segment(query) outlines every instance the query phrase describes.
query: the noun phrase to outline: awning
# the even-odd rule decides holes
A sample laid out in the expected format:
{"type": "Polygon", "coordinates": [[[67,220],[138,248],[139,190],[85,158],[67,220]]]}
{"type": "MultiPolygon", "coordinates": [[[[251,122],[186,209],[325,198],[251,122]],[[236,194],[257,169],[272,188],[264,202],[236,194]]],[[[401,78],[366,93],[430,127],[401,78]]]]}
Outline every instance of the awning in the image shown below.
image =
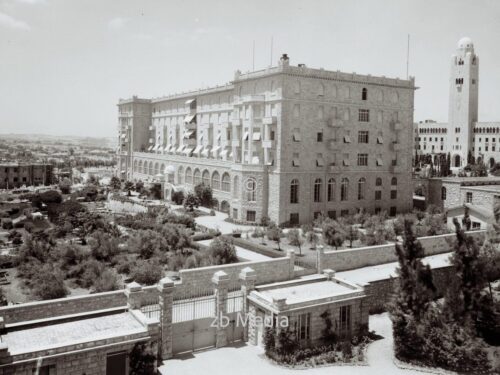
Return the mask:
{"type": "Polygon", "coordinates": [[[196,148],[195,148],[193,153],[197,155],[199,155],[199,154],[204,146],[202,145],[197,145],[196,148]]]}
{"type": "Polygon", "coordinates": [[[169,152],[171,147],[171,145],[167,145],[164,149],[165,152],[169,152]]]}
{"type": "Polygon", "coordinates": [[[383,160],[381,158],[377,158],[376,162],[377,166],[383,166],[383,160]]]}
{"type": "Polygon", "coordinates": [[[147,150],[150,151],[153,149],[153,146],[149,146],[147,150]]]}
{"type": "Polygon", "coordinates": [[[210,152],[210,147],[208,146],[209,147],[205,147],[201,154],[202,154],[202,156],[208,157],[210,152]]]}
{"type": "Polygon", "coordinates": [[[186,130],[184,133],[184,137],[185,139],[189,139],[192,138],[192,137],[195,132],[194,130],[186,130]]]}
{"type": "Polygon", "coordinates": [[[300,165],[300,162],[298,158],[296,158],[292,160],[292,166],[297,167],[301,166],[300,165]]]}
{"type": "Polygon", "coordinates": [[[344,159],[343,161],[343,165],[346,166],[350,166],[350,161],[348,159],[344,159]]]}
{"type": "Polygon", "coordinates": [[[244,140],[242,141],[244,141],[248,140],[249,136],[249,132],[247,132],[249,131],[245,132],[242,139],[244,140]]]}
{"type": "Polygon", "coordinates": [[[217,153],[220,148],[222,147],[219,146],[215,146],[212,150],[212,154],[215,159],[217,157],[217,153]]]}
{"type": "Polygon", "coordinates": [[[344,143],[351,143],[351,141],[350,136],[346,135],[345,137],[344,135],[344,143]]]}
{"type": "Polygon", "coordinates": [[[383,144],[383,138],[380,136],[378,136],[377,139],[377,143],[379,144],[383,144]]]}
{"type": "Polygon", "coordinates": [[[126,137],[126,136],[125,132],[124,134],[121,134],[121,137],[122,139],[126,137]]]}
{"type": "Polygon", "coordinates": [[[274,164],[274,159],[269,159],[267,163],[266,164],[266,165],[271,166],[275,165],[274,164]]]}
{"type": "Polygon", "coordinates": [[[293,135],[293,141],[299,142],[300,140],[301,142],[301,136],[299,132],[294,132],[293,135]]]}
{"type": "Polygon", "coordinates": [[[154,151],[156,151],[162,146],[160,144],[156,144],[153,148],[154,151]]]}
{"type": "Polygon", "coordinates": [[[224,149],[220,152],[220,156],[222,157],[226,157],[228,153],[229,150],[228,149],[224,149]]]}
{"type": "Polygon", "coordinates": [[[258,156],[253,156],[252,159],[252,164],[260,164],[260,160],[258,156]]]}
{"type": "Polygon", "coordinates": [[[189,99],[184,103],[188,105],[189,105],[195,101],[197,99],[194,98],[193,99],[189,99]]]}
{"type": "Polygon", "coordinates": [[[319,167],[323,167],[324,165],[324,159],[322,158],[317,158],[316,161],[316,165],[319,167]]]}
{"type": "Polygon", "coordinates": [[[193,122],[196,118],[196,114],[192,115],[189,115],[185,116],[184,121],[185,123],[189,124],[193,122]]]}
{"type": "Polygon", "coordinates": [[[252,140],[255,141],[260,141],[261,139],[261,133],[259,132],[254,132],[252,135],[252,140]]]}
{"type": "Polygon", "coordinates": [[[218,133],[216,139],[216,140],[220,140],[222,135],[222,133],[218,133]]]}
{"type": "Polygon", "coordinates": [[[180,154],[181,153],[182,153],[185,146],[186,145],[180,145],[176,151],[176,152],[180,154]]]}
{"type": "Polygon", "coordinates": [[[193,152],[193,148],[188,146],[189,147],[187,147],[183,150],[183,154],[185,154],[187,156],[191,156],[189,155],[193,152]]]}

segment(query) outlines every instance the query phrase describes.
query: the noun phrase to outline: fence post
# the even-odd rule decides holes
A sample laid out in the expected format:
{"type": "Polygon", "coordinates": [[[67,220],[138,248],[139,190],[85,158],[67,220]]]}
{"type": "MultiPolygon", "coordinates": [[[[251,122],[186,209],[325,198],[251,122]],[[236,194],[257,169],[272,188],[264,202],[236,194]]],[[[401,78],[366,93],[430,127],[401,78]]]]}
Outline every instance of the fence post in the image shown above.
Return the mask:
{"type": "MultiPolygon", "coordinates": [[[[255,288],[255,284],[257,277],[256,273],[253,269],[249,267],[244,267],[246,268],[242,269],[239,275],[240,280],[242,280],[241,286],[242,296],[242,313],[245,314],[244,321],[248,321],[246,317],[249,311],[247,297],[250,292],[255,288]]],[[[247,326],[243,329],[244,335],[244,341],[247,342],[248,340],[248,335],[249,327],[247,326]]]]}
{"type": "Polygon", "coordinates": [[[216,328],[216,349],[227,345],[227,339],[226,326],[225,328],[227,317],[227,307],[226,305],[227,301],[229,278],[228,274],[223,271],[219,271],[213,274],[212,281],[214,284],[215,300],[216,328]]]}
{"type": "Polygon", "coordinates": [[[127,298],[127,303],[130,310],[138,309],[142,306],[143,292],[142,286],[138,283],[137,282],[133,282],[126,285],[125,294],[127,298]]]}
{"type": "Polygon", "coordinates": [[[317,271],[318,274],[322,274],[324,265],[324,247],[323,245],[319,245],[317,248],[317,271]]]}
{"type": "Polygon", "coordinates": [[[289,259],[289,279],[293,279],[295,275],[294,276],[295,258],[295,251],[293,250],[287,250],[287,256],[289,259]]]}
{"type": "Polygon", "coordinates": [[[173,301],[173,297],[174,283],[170,278],[166,277],[161,279],[157,286],[159,293],[160,317],[160,348],[161,358],[164,360],[168,359],[172,357],[172,323],[173,301]]]}

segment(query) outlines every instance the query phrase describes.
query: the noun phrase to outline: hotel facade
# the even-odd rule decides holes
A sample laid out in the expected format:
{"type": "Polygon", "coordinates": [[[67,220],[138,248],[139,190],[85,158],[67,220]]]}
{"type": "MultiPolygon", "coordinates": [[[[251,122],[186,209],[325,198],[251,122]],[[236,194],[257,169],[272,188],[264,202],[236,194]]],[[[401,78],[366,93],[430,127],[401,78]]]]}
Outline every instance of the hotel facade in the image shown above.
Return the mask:
{"type": "Polygon", "coordinates": [[[162,182],[167,200],[172,192],[178,190],[191,191],[199,182],[211,186],[219,209],[237,221],[258,223],[265,216],[278,223],[296,224],[309,222],[321,213],[331,217],[352,214],[361,209],[372,213],[382,211],[394,214],[411,210],[412,194],[411,171],[413,138],[414,78],[406,80],[308,68],[303,64],[292,66],[287,55],[282,55],[278,66],[247,73],[236,72],[232,82],[222,86],[155,99],[132,98],[118,102],[119,130],[118,169],[121,179],[162,182]]]}

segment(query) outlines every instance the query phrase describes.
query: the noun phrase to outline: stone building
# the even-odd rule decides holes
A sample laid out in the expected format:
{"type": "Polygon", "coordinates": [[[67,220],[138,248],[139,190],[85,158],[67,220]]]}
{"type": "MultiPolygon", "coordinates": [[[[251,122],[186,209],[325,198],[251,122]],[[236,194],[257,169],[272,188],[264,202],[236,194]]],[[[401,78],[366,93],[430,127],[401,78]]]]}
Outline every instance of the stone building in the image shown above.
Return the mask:
{"type": "Polygon", "coordinates": [[[414,146],[416,154],[431,154],[436,158],[439,153],[450,153],[451,159],[451,167],[456,169],[465,167],[468,163],[469,152],[477,161],[482,161],[489,167],[500,161],[500,146],[497,146],[497,141],[500,145],[500,122],[478,122],[479,59],[474,50],[474,44],[470,38],[464,37],[458,43],[456,53],[451,59],[449,87],[449,114],[448,123],[441,123],[429,120],[414,124],[414,146]]]}
{"type": "Polygon", "coordinates": [[[49,164],[43,164],[35,163],[37,164],[14,163],[0,163],[0,189],[6,189],[17,188],[23,186],[27,186],[50,185],[53,181],[53,166],[49,164]]]}
{"type": "Polygon", "coordinates": [[[122,179],[159,181],[163,183],[166,197],[176,190],[190,190],[200,182],[212,186],[219,210],[227,212],[236,221],[255,222],[266,216],[276,222],[293,224],[309,222],[321,212],[331,217],[355,213],[359,208],[373,213],[384,210],[393,215],[411,209],[411,155],[415,79],[405,80],[309,68],[302,64],[292,66],[287,55],[283,55],[277,66],[258,71],[243,73],[237,71],[232,82],[222,86],[155,99],[140,99],[136,97],[118,102],[119,129],[118,170],[122,179]]]}
{"type": "Polygon", "coordinates": [[[323,342],[326,327],[326,318],[331,322],[332,333],[340,339],[354,336],[361,328],[368,329],[369,306],[366,300],[366,295],[363,288],[355,284],[335,277],[335,272],[329,269],[323,271],[326,276],[302,280],[298,280],[259,286],[248,295],[249,305],[249,318],[248,337],[251,344],[262,345],[265,326],[272,326],[276,333],[283,329],[289,331],[302,347],[312,346],[323,342]]]}

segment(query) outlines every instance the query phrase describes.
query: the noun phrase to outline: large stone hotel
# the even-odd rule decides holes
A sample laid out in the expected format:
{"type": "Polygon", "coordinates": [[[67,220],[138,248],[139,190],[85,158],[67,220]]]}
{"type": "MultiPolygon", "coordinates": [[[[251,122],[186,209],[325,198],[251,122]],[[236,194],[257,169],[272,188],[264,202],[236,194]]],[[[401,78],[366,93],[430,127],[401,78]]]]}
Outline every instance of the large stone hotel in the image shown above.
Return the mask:
{"type": "Polygon", "coordinates": [[[352,214],[361,209],[371,212],[386,211],[392,215],[410,210],[412,199],[411,171],[413,140],[414,79],[406,80],[310,68],[302,64],[292,66],[287,55],[283,55],[277,66],[246,73],[236,72],[233,81],[226,85],[154,99],[133,98],[119,101],[119,171],[122,179],[162,182],[167,200],[172,191],[181,190],[189,191],[199,183],[210,185],[217,200],[217,208],[228,213],[235,221],[258,223],[263,216],[276,222],[294,224],[309,222],[321,213],[333,217],[352,214]]]}

